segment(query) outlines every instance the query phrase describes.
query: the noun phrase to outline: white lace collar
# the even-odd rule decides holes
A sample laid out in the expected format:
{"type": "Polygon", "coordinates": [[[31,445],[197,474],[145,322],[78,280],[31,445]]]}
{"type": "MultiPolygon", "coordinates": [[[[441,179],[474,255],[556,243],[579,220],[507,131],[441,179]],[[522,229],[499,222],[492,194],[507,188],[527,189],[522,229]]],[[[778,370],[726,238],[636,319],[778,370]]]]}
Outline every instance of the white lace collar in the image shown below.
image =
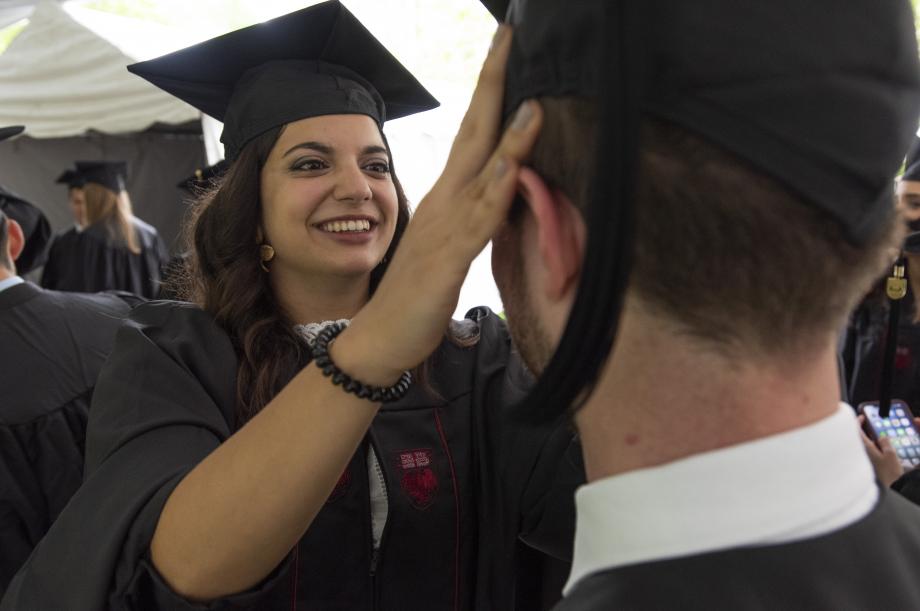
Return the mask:
{"type": "Polygon", "coordinates": [[[295,325],[294,330],[303,338],[304,338],[311,347],[315,344],[316,338],[321,331],[332,324],[339,323],[343,323],[347,326],[351,322],[347,319],[341,319],[336,321],[328,320],[320,322],[311,322],[311,323],[295,325]]]}

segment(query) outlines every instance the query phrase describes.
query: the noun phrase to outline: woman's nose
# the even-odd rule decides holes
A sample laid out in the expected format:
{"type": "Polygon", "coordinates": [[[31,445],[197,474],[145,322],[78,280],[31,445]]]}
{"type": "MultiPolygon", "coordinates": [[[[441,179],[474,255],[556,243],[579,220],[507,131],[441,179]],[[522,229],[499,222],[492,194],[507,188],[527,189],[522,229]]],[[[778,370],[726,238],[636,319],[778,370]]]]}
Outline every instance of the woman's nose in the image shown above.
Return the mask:
{"type": "Polygon", "coordinates": [[[342,201],[353,201],[357,202],[364,201],[371,199],[372,193],[368,179],[358,166],[342,168],[338,173],[336,186],[333,194],[336,199],[342,201]]]}

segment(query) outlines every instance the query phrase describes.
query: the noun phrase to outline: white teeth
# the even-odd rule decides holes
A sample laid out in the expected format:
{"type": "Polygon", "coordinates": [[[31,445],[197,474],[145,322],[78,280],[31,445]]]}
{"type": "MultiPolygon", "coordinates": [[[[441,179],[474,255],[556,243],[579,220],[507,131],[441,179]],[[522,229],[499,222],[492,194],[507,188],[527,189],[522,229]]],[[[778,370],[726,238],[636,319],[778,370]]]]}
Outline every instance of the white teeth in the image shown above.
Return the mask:
{"type": "Polygon", "coordinates": [[[320,229],[327,232],[332,232],[336,233],[341,232],[360,232],[369,231],[371,227],[370,221],[363,219],[358,220],[338,221],[327,222],[321,225],[320,229]]]}

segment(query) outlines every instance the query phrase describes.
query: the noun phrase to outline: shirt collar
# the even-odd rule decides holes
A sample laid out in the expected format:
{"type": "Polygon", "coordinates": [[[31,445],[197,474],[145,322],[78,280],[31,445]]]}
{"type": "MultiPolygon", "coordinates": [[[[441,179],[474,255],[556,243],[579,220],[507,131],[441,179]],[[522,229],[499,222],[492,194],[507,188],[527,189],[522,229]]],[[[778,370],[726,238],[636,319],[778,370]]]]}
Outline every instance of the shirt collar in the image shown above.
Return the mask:
{"type": "Polygon", "coordinates": [[[9,278],[4,280],[0,280],[0,292],[19,284],[23,283],[24,281],[21,277],[17,276],[13,276],[9,278]]]}
{"type": "Polygon", "coordinates": [[[871,511],[878,497],[874,473],[863,447],[853,409],[842,403],[836,413],[811,425],[742,444],[691,456],[674,462],[606,478],[581,487],[576,494],[577,522],[572,573],[564,591],[567,595],[577,581],[593,572],[634,564],[742,546],[784,543],[826,534],[857,521],[871,511]]]}

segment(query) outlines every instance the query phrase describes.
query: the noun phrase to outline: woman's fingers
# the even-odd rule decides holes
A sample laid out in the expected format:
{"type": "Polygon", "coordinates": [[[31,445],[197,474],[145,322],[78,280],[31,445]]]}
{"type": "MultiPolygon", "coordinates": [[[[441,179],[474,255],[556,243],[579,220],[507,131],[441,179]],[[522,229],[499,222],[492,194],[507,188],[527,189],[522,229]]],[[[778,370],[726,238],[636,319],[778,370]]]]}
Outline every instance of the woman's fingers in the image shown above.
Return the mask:
{"type": "Polygon", "coordinates": [[[540,132],[543,116],[541,106],[535,100],[528,100],[521,105],[487,164],[474,182],[472,204],[469,214],[471,237],[475,236],[474,247],[478,247],[476,254],[494,234],[507,215],[516,191],[518,171],[531,152],[540,132]]]}
{"type": "Polygon", "coordinates": [[[456,181],[458,185],[471,179],[482,169],[494,147],[500,130],[506,66],[511,45],[512,33],[510,26],[500,25],[497,31],[488,55],[481,70],[477,84],[467,111],[462,121],[448,157],[448,162],[440,180],[456,181]]]}

